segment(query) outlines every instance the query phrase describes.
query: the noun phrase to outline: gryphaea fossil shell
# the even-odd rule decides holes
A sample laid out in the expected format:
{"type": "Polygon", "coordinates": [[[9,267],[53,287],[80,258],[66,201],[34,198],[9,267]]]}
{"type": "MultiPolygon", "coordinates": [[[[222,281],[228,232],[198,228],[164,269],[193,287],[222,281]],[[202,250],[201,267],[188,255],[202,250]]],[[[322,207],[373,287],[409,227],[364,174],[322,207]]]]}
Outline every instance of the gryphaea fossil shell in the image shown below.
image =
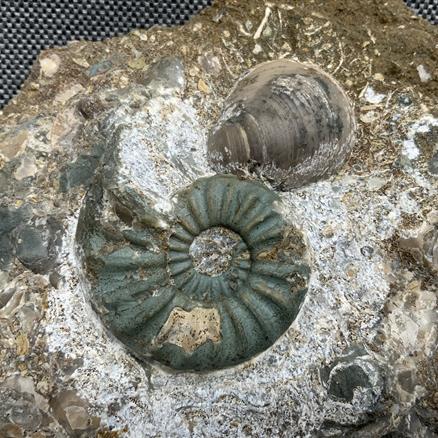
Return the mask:
{"type": "Polygon", "coordinates": [[[110,190],[98,185],[89,194],[79,220],[77,241],[82,248],[91,285],[91,298],[95,308],[110,331],[140,359],[152,359],[178,370],[214,370],[241,363],[268,348],[290,325],[297,315],[307,290],[309,268],[304,260],[305,248],[301,234],[285,219],[278,195],[260,183],[241,180],[234,176],[216,176],[199,179],[176,195],[170,229],[157,228],[141,220],[141,214],[129,205],[130,199],[115,198],[110,190]]]}
{"type": "Polygon", "coordinates": [[[282,190],[296,187],[321,179],[335,172],[342,164],[353,146],[355,135],[355,119],[348,97],[335,80],[317,67],[287,60],[277,60],[258,65],[238,82],[225,103],[224,109],[219,121],[210,134],[208,142],[208,151],[209,159],[215,169],[227,173],[239,173],[243,170],[255,171],[271,180],[274,186],[282,190]]]}

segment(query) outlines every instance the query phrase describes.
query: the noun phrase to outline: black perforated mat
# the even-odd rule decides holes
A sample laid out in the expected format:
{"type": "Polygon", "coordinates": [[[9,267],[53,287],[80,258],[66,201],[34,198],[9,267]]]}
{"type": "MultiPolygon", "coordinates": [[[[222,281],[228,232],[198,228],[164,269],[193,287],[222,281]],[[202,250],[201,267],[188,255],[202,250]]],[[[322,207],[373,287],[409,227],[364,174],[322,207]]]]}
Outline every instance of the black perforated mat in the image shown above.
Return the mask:
{"type": "MultiPolygon", "coordinates": [[[[0,0],[0,109],[14,95],[25,78],[32,63],[42,48],[63,45],[72,39],[86,39],[97,40],[123,33],[138,27],[149,27],[154,24],[170,25],[183,23],[193,14],[212,3],[212,0],[160,0],[156,1],[136,0],[0,0]]],[[[438,0],[405,0],[416,12],[434,23],[438,23],[438,0]]]]}
{"type": "Polygon", "coordinates": [[[419,15],[428,20],[434,24],[438,24],[438,0],[405,0],[405,3],[413,9],[419,15]]]}
{"type": "Polygon", "coordinates": [[[212,0],[163,0],[155,1],[133,0],[0,0],[0,109],[14,95],[26,76],[32,63],[42,48],[52,47],[66,44],[70,40],[78,39],[97,40],[121,34],[138,27],[146,28],[155,24],[166,25],[181,24],[203,8],[211,4],[212,0]]]}

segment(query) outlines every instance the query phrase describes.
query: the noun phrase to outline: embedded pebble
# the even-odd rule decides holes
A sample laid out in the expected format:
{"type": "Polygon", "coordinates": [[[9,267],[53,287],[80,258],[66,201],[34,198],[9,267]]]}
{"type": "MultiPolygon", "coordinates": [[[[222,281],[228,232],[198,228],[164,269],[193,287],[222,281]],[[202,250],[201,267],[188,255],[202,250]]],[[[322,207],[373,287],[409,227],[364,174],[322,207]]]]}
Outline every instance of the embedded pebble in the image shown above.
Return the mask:
{"type": "Polygon", "coordinates": [[[9,160],[14,158],[25,150],[29,135],[25,130],[21,130],[16,133],[11,135],[8,139],[0,139],[0,156],[2,156],[9,160]]]}
{"type": "Polygon", "coordinates": [[[13,256],[12,235],[13,230],[28,219],[30,215],[30,208],[26,205],[19,208],[0,207],[0,268],[6,268],[9,264],[13,256]]]}
{"type": "Polygon", "coordinates": [[[65,410],[65,414],[68,422],[70,426],[73,430],[83,430],[87,429],[89,425],[88,420],[89,422],[89,417],[86,409],[80,406],[68,406],[63,410],[65,410]]]}
{"type": "Polygon", "coordinates": [[[430,173],[434,175],[438,175],[438,152],[436,152],[431,159],[428,164],[428,168],[430,173]]]}
{"type": "Polygon", "coordinates": [[[76,95],[84,90],[84,87],[80,84],[73,84],[72,86],[68,86],[55,97],[55,102],[58,103],[58,102],[63,105],[76,95]]]}
{"type": "Polygon", "coordinates": [[[110,70],[113,66],[113,62],[110,60],[104,60],[96,64],[90,66],[87,70],[86,74],[90,77],[94,77],[98,75],[103,74],[110,70]]]}
{"type": "Polygon", "coordinates": [[[252,54],[258,54],[262,52],[263,50],[262,46],[259,44],[255,44],[254,48],[252,52],[254,53],[252,54]]]}
{"type": "Polygon", "coordinates": [[[211,90],[202,78],[201,77],[198,81],[198,89],[202,92],[206,94],[210,94],[211,90]]]}
{"type": "Polygon", "coordinates": [[[90,67],[90,65],[86,59],[82,58],[72,58],[72,61],[76,64],[82,67],[86,68],[90,67]]]}
{"type": "Polygon", "coordinates": [[[170,56],[172,57],[165,57],[154,63],[147,69],[143,80],[145,85],[151,92],[153,96],[166,94],[170,94],[183,91],[186,83],[185,78],[185,70],[181,58],[170,56]]]}
{"type": "Polygon", "coordinates": [[[214,75],[218,75],[222,70],[222,65],[220,60],[217,56],[210,52],[199,56],[198,61],[206,73],[214,75]]]}
{"type": "Polygon", "coordinates": [[[59,234],[61,230],[59,224],[49,219],[45,225],[36,225],[38,226],[29,225],[19,226],[15,231],[15,252],[16,256],[24,266],[36,273],[47,273],[53,266],[56,260],[59,243],[59,234]]]}
{"type": "Polygon", "coordinates": [[[38,169],[37,165],[36,167],[36,162],[34,158],[26,156],[26,158],[25,156],[20,164],[20,165],[14,173],[14,177],[18,180],[21,180],[25,178],[33,176],[37,173],[38,169]]]}
{"type": "Polygon", "coordinates": [[[52,54],[42,58],[39,62],[40,64],[41,70],[44,76],[51,78],[52,77],[58,72],[61,62],[61,58],[56,54],[52,53],[52,54]]]}
{"type": "Polygon", "coordinates": [[[366,101],[372,104],[380,104],[383,100],[385,98],[385,94],[378,93],[370,86],[368,86],[365,91],[364,97],[366,101]]]}
{"type": "Polygon", "coordinates": [[[430,81],[432,77],[431,75],[424,65],[421,64],[417,66],[417,68],[418,74],[421,81],[422,82],[424,83],[430,81]]]}

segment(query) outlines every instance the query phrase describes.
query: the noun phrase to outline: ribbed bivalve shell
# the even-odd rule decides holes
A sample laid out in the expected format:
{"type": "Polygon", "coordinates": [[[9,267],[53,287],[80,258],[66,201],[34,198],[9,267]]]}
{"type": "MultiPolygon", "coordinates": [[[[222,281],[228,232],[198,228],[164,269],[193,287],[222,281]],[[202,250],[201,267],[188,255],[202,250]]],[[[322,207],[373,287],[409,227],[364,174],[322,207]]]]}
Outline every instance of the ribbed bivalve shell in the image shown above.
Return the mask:
{"type": "Polygon", "coordinates": [[[236,173],[255,172],[272,181],[274,187],[284,190],[300,186],[323,178],[337,171],[353,147],[355,136],[355,123],[354,114],[347,95],[335,80],[317,67],[287,60],[278,60],[260,64],[239,80],[225,103],[223,112],[217,124],[211,131],[208,142],[208,154],[210,162],[217,171],[236,173]]]}
{"type": "Polygon", "coordinates": [[[216,176],[199,179],[176,196],[172,227],[166,231],[142,224],[133,217],[117,216],[117,201],[111,201],[111,194],[96,190],[90,194],[81,215],[77,239],[84,251],[87,270],[91,283],[91,300],[106,325],[138,358],[145,360],[153,359],[175,369],[204,371],[228,367],[245,361],[268,348],[291,324],[297,315],[307,290],[309,269],[305,261],[306,250],[300,232],[290,225],[283,215],[281,202],[277,194],[260,183],[239,180],[236,176],[216,176]],[[202,252],[202,245],[196,249],[196,239],[211,232],[219,235],[230,247],[228,262],[221,272],[211,273],[208,263],[204,270],[195,264],[193,252],[202,252]]]}

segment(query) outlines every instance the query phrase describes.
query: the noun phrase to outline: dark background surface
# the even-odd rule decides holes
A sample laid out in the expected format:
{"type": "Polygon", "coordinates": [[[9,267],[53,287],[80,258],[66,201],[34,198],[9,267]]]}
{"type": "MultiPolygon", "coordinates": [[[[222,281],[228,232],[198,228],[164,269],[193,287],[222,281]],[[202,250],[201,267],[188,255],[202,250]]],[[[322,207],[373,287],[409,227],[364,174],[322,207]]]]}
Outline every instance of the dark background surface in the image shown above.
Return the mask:
{"type": "MultiPolygon", "coordinates": [[[[213,0],[93,0],[0,0],[0,108],[4,106],[17,92],[28,73],[31,66],[41,49],[64,45],[69,41],[76,39],[97,40],[125,33],[134,28],[147,28],[155,24],[166,25],[182,24],[194,14],[211,4],[213,0]]],[[[419,14],[433,23],[438,24],[438,0],[403,0],[419,14]]]]}

